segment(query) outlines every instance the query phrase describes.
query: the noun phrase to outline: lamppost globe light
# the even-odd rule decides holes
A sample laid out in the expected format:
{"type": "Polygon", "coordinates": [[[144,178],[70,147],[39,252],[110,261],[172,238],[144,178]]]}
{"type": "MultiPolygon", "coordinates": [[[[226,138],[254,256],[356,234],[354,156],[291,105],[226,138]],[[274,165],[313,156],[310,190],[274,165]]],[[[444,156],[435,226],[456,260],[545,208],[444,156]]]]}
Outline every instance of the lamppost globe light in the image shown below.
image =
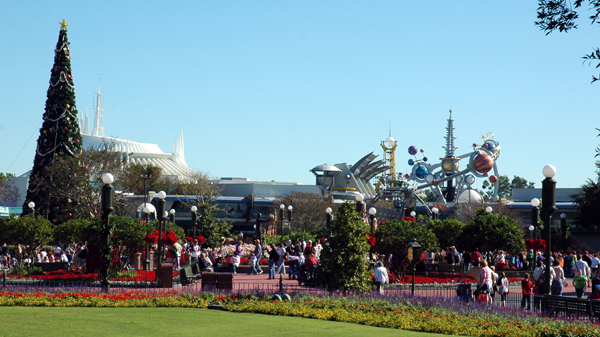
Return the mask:
{"type": "Polygon", "coordinates": [[[112,184],[114,181],[114,176],[110,173],[105,173],[102,175],[102,179],[105,184],[112,184]]]}
{"type": "Polygon", "coordinates": [[[547,178],[553,178],[556,174],[556,168],[552,165],[546,165],[543,169],[543,175],[547,178]]]}
{"type": "Polygon", "coordinates": [[[566,214],[565,213],[561,213],[560,216],[561,219],[565,219],[566,218],[566,214]]]}
{"type": "Polygon", "coordinates": [[[532,225],[531,225],[528,227],[529,231],[532,231],[536,228],[532,225]]]}
{"type": "Polygon", "coordinates": [[[293,210],[293,206],[291,205],[289,205],[288,208],[289,211],[292,211],[293,210]]]}
{"type": "Polygon", "coordinates": [[[166,192],[164,191],[160,191],[159,193],[158,191],[157,197],[162,200],[165,199],[166,195],[166,192]]]}
{"type": "Polygon", "coordinates": [[[440,210],[436,207],[433,207],[432,210],[433,213],[437,214],[439,211],[440,210]]]}
{"type": "Polygon", "coordinates": [[[434,174],[428,174],[425,178],[428,183],[432,183],[435,179],[436,178],[432,175],[434,174]]]}
{"type": "Polygon", "coordinates": [[[362,202],[364,200],[364,196],[360,193],[358,193],[355,198],[357,202],[362,202]]]}
{"type": "Polygon", "coordinates": [[[283,209],[286,207],[282,204],[280,204],[280,209],[284,210],[283,209]]]}
{"type": "Polygon", "coordinates": [[[540,204],[540,200],[537,198],[533,198],[531,201],[531,205],[534,207],[538,207],[540,204]]]}
{"type": "Polygon", "coordinates": [[[466,182],[470,185],[474,183],[475,179],[472,175],[470,175],[466,177],[466,182]]]}
{"type": "Polygon", "coordinates": [[[486,210],[487,213],[491,213],[493,210],[491,206],[487,206],[485,210],[486,210]]]}
{"type": "Polygon", "coordinates": [[[368,209],[368,211],[370,215],[375,215],[377,212],[376,208],[372,207],[368,209]]]}
{"type": "Polygon", "coordinates": [[[35,202],[32,201],[28,203],[28,207],[32,209],[35,207],[35,202]]]}
{"type": "Polygon", "coordinates": [[[191,211],[194,212],[196,212],[198,210],[197,205],[196,207],[195,205],[191,207],[191,211]]]}
{"type": "Polygon", "coordinates": [[[147,214],[151,212],[150,208],[147,206],[143,208],[143,212],[147,214]]]}
{"type": "Polygon", "coordinates": [[[165,211],[163,216],[164,218],[168,217],[168,213],[169,212],[165,211]]]}
{"type": "Polygon", "coordinates": [[[411,211],[410,215],[412,215],[410,216],[414,218],[416,216],[416,212],[415,211],[411,211]]]}
{"type": "Polygon", "coordinates": [[[168,212],[171,214],[175,214],[176,212],[176,210],[174,209],[172,209],[168,212]]]}
{"type": "Polygon", "coordinates": [[[332,208],[331,207],[327,207],[325,211],[326,211],[326,213],[330,214],[332,212],[332,208]]]}

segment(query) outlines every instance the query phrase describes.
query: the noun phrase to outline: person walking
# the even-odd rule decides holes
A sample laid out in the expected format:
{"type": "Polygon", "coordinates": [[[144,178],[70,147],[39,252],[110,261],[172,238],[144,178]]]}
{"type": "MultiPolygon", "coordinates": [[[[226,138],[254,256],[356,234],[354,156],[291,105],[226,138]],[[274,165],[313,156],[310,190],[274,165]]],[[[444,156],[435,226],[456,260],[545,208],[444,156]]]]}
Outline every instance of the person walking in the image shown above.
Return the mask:
{"type": "Polygon", "coordinates": [[[260,266],[260,261],[262,258],[263,253],[263,249],[261,243],[259,239],[257,239],[253,242],[255,242],[255,248],[253,253],[255,258],[254,264],[251,265],[251,274],[254,274],[259,275],[263,273],[262,269],[260,266]]]}
{"type": "Polygon", "coordinates": [[[576,271],[576,275],[573,279],[572,283],[576,291],[577,298],[582,298],[585,292],[586,284],[588,280],[587,276],[582,274],[582,270],[581,269],[577,269],[576,271]]]}
{"type": "Polygon", "coordinates": [[[551,284],[551,295],[560,296],[562,296],[563,286],[566,280],[565,277],[563,268],[560,266],[560,262],[556,259],[555,258],[552,268],[554,272],[554,277],[551,284]]]}
{"type": "Polygon", "coordinates": [[[531,310],[531,296],[533,293],[533,284],[530,279],[530,275],[529,273],[525,273],[525,279],[521,281],[522,294],[521,309],[526,310],[531,310]]]}
{"type": "Polygon", "coordinates": [[[268,279],[274,279],[275,277],[275,272],[276,274],[275,267],[276,263],[279,261],[280,257],[277,251],[277,250],[273,244],[271,244],[270,247],[268,264],[269,266],[269,275],[268,279]]]}
{"type": "Polygon", "coordinates": [[[389,280],[386,268],[383,265],[382,261],[378,261],[376,265],[377,267],[375,268],[374,277],[374,284],[377,288],[377,290],[380,294],[384,294],[384,290],[383,285],[389,283],[389,280]]]}
{"type": "Polygon", "coordinates": [[[506,299],[509,292],[509,283],[507,278],[505,274],[506,273],[502,271],[500,274],[499,279],[497,283],[499,284],[498,291],[501,295],[501,299],[502,307],[506,307],[506,299]]]}

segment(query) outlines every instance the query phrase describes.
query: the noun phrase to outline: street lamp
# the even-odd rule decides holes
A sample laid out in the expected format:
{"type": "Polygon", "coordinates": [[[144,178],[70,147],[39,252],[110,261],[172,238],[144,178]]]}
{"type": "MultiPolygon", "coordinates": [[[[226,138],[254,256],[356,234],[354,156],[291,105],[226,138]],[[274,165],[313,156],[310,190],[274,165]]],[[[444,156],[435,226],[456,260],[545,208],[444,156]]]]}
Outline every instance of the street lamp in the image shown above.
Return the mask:
{"type": "MultiPolygon", "coordinates": [[[[159,222],[158,225],[159,229],[158,254],[157,263],[159,268],[160,268],[163,251],[163,241],[162,243],[163,235],[163,226],[165,218],[165,204],[166,204],[165,200],[166,194],[164,191],[160,191],[157,195],[159,199],[157,206],[157,213],[159,222]]],[[[157,275],[158,278],[158,272],[157,275]]]]}
{"type": "Polygon", "coordinates": [[[364,208],[364,204],[363,199],[364,201],[364,196],[360,193],[359,193],[355,196],[356,202],[356,211],[361,213],[361,215],[362,215],[364,208]]]}
{"type": "Polygon", "coordinates": [[[332,208],[331,207],[327,207],[325,211],[326,211],[326,226],[328,230],[329,235],[328,239],[331,238],[331,223],[333,220],[332,208]]]}
{"type": "Polygon", "coordinates": [[[485,209],[485,210],[489,215],[493,210],[493,208],[491,206],[487,206],[485,209]]]}
{"type": "Polygon", "coordinates": [[[289,228],[289,236],[291,236],[291,225],[292,215],[293,207],[294,206],[290,205],[286,208],[288,208],[287,217],[289,228]]]}
{"type": "Polygon", "coordinates": [[[539,225],[539,210],[540,200],[537,198],[533,198],[531,201],[532,208],[531,213],[531,222],[534,227],[534,239],[537,238],[537,228],[539,225]]]}
{"type": "Polygon", "coordinates": [[[528,228],[530,232],[530,236],[533,240],[533,235],[535,228],[533,225],[530,225],[528,228]]]}
{"type": "Polygon", "coordinates": [[[193,239],[197,238],[196,237],[197,219],[197,210],[199,209],[195,205],[191,207],[191,219],[193,231],[193,239]]]}
{"type": "MultiPolygon", "coordinates": [[[[152,176],[151,172],[147,166],[144,169],[144,171],[141,175],[140,173],[140,177],[144,182],[144,208],[146,207],[147,201],[147,181],[151,179],[152,179],[153,176],[152,176]]],[[[148,221],[147,217],[145,220],[148,221]]]]}
{"type": "Polygon", "coordinates": [[[545,285],[545,295],[550,294],[550,280],[551,266],[550,262],[551,250],[551,227],[552,215],[556,209],[555,205],[556,201],[556,182],[553,178],[556,173],[556,168],[551,165],[546,165],[543,169],[543,174],[546,178],[542,182],[542,198],[543,202],[542,207],[542,211],[544,215],[545,230],[546,236],[546,244],[545,257],[546,261],[544,287],[545,285]]]}
{"type": "Polygon", "coordinates": [[[110,292],[110,285],[108,273],[112,260],[111,256],[112,252],[112,247],[110,237],[112,230],[110,225],[109,216],[113,209],[113,205],[114,191],[112,185],[111,185],[114,180],[113,174],[108,173],[103,173],[102,178],[105,185],[102,188],[101,195],[103,232],[103,236],[105,241],[102,253],[102,261],[103,261],[101,269],[102,280],[101,282],[103,290],[106,292],[110,292]]]}
{"type": "Polygon", "coordinates": [[[171,209],[169,212],[169,221],[173,223],[175,223],[175,215],[176,211],[175,209],[171,209]]]}
{"type": "Polygon", "coordinates": [[[432,211],[434,220],[438,220],[438,216],[439,210],[437,207],[433,207],[431,211],[432,211]]]}
{"type": "Polygon", "coordinates": [[[416,266],[420,261],[421,253],[421,249],[422,247],[414,237],[410,243],[409,241],[407,256],[409,261],[412,265],[413,267],[412,280],[412,294],[414,297],[415,291],[415,278],[416,266]]]}
{"type": "Polygon", "coordinates": [[[416,212],[415,211],[411,211],[410,216],[414,219],[416,220],[416,212]]]}
{"type": "Polygon", "coordinates": [[[28,204],[28,206],[31,210],[31,214],[34,218],[35,216],[35,202],[31,201],[28,204]]]}
{"type": "Polygon", "coordinates": [[[371,230],[372,235],[375,233],[376,229],[376,220],[375,216],[377,212],[376,208],[372,207],[368,209],[369,217],[369,222],[371,230]]]}
{"type": "MultiPolygon", "coordinates": [[[[280,207],[279,218],[280,216],[281,233],[280,231],[281,239],[281,243],[283,246],[284,241],[283,237],[284,233],[284,215],[285,205],[281,204],[280,207]]],[[[287,216],[288,224],[291,222],[293,206],[291,205],[290,205],[286,208],[288,209],[287,216]]]]}

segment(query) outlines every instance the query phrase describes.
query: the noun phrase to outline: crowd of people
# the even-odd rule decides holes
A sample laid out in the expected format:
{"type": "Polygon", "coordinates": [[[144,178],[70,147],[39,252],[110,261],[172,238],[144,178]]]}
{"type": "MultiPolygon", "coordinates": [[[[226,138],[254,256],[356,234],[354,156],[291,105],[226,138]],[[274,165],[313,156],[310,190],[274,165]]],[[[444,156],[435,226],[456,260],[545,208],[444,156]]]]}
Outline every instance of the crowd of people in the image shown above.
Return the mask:
{"type": "Polygon", "coordinates": [[[68,266],[74,266],[79,269],[84,269],[86,265],[87,254],[88,250],[85,243],[79,244],[75,243],[64,245],[60,242],[56,245],[39,247],[35,248],[32,253],[28,253],[27,247],[21,245],[11,248],[5,243],[0,247],[0,269],[12,269],[21,264],[44,263],[62,262],[68,264],[68,266]]]}

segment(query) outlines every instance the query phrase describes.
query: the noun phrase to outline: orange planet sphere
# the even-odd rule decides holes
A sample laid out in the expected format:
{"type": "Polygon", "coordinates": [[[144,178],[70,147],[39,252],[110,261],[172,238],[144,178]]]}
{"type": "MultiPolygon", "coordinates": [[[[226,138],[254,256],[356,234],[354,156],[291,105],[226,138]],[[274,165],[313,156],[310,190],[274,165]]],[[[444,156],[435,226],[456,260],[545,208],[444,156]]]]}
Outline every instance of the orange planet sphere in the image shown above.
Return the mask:
{"type": "Polygon", "coordinates": [[[481,154],[477,155],[473,161],[473,167],[477,172],[482,173],[486,173],[488,172],[493,168],[494,162],[492,159],[488,154],[484,153],[479,153],[481,154]]]}
{"type": "Polygon", "coordinates": [[[489,178],[490,183],[495,184],[498,180],[497,176],[493,175],[492,174],[489,178]]]}

